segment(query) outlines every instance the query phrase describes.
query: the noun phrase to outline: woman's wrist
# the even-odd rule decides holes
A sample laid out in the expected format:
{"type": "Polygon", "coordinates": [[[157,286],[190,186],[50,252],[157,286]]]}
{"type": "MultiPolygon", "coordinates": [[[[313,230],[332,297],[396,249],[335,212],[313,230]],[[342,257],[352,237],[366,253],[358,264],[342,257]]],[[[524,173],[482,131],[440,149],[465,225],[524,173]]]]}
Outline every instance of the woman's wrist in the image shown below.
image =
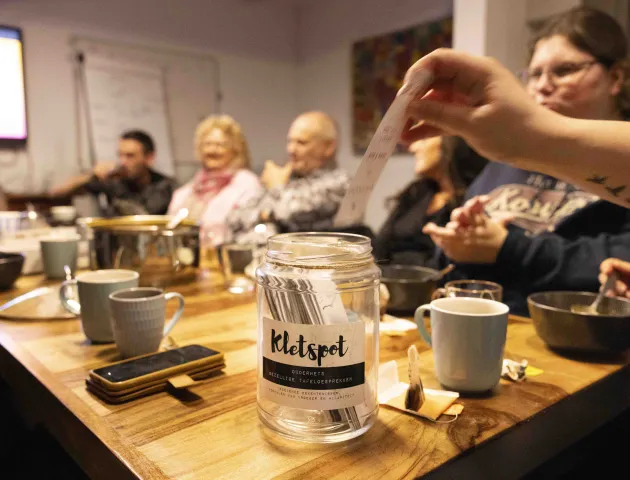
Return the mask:
{"type": "Polygon", "coordinates": [[[535,122],[530,128],[531,134],[525,144],[525,148],[522,159],[517,162],[518,166],[525,169],[553,175],[557,167],[561,168],[568,163],[572,162],[570,152],[579,138],[579,121],[542,108],[539,116],[537,115],[535,122]]]}

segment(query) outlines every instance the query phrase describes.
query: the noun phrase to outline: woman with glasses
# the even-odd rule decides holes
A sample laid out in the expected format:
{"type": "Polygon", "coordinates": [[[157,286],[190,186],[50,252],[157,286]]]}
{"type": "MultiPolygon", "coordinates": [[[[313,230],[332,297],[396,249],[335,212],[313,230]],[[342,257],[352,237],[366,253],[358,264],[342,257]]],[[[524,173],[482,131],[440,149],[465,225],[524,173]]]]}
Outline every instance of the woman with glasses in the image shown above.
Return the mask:
{"type": "MultiPolygon", "coordinates": [[[[526,314],[526,298],[530,293],[547,290],[572,290],[597,291],[600,263],[610,256],[630,260],[630,215],[626,209],[601,200],[596,196],[550,176],[499,164],[490,164],[468,190],[467,197],[472,199],[464,207],[453,212],[450,223],[444,228],[431,224],[424,228],[450,261],[457,263],[460,277],[492,280],[503,284],[506,301],[515,313],[526,314]]],[[[624,120],[630,115],[630,89],[627,72],[627,40],[620,26],[609,16],[596,10],[580,7],[551,19],[533,39],[528,70],[523,75],[527,92],[538,104],[565,116],[583,119],[624,120]]]]}
{"type": "Polygon", "coordinates": [[[187,208],[189,212],[188,218],[201,222],[201,236],[204,246],[217,246],[224,242],[227,231],[226,218],[233,209],[243,205],[262,191],[258,177],[249,170],[250,159],[248,147],[240,125],[229,115],[208,116],[197,127],[194,140],[196,155],[201,164],[201,168],[191,181],[174,192],[168,211],[168,215],[175,215],[181,208],[187,208]]]}

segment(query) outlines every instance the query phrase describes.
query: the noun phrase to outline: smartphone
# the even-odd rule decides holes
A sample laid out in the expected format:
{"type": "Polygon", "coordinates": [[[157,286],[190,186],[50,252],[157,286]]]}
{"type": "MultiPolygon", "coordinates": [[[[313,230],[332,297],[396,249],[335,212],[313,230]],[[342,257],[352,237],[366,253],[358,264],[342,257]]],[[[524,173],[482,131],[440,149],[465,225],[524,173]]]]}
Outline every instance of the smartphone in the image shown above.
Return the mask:
{"type": "Polygon", "coordinates": [[[215,350],[199,345],[189,345],[183,347],[126,360],[93,370],[89,372],[89,379],[107,390],[117,391],[142,386],[147,386],[158,383],[174,376],[185,373],[187,374],[201,372],[210,368],[214,369],[224,364],[223,354],[215,350]]]}

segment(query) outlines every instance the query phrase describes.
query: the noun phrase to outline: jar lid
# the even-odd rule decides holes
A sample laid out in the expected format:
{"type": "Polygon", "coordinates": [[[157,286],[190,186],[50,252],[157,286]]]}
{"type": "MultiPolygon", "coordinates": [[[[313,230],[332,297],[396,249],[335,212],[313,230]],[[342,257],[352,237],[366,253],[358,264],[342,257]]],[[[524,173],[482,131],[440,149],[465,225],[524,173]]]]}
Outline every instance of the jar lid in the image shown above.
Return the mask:
{"type": "Polygon", "coordinates": [[[302,233],[292,233],[276,235],[269,238],[266,256],[268,262],[312,268],[331,268],[355,266],[372,261],[371,253],[372,249],[370,239],[362,235],[330,232],[306,232],[302,233]]]}

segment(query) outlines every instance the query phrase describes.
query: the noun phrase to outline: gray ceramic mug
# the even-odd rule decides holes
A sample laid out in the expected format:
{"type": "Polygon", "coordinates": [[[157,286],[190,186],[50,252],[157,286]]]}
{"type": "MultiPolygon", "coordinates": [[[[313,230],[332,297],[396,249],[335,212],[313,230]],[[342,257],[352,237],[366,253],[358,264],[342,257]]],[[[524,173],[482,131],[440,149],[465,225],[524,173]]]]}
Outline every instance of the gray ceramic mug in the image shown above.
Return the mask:
{"type": "Polygon", "coordinates": [[[40,240],[41,253],[44,273],[48,279],[62,279],[66,277],[65,266],[68,266],[73,274],[76,269],[78,253],[78,245],[79,237],[74,238],[52,238],[40,240]]]}
{"type": "Polygon", "coordinates": [[[139,356],[157,351],[163,338],[171,331],[183,312],[184,306],[184,299],[181,294],[174,292],[165,293],[162,289],[150,287],[141,287],[120,290],[113,293],[109,296],[112,324],[115,341],[118,349],[124,358],[139,356]],[[164,325],[166,308],[166,303],[175,297],[179,303],[178,308],[166,326],[164,325]]]}
{"type": "Polygon", "coordinates": [[[507,329],[509,307],[504,304],[493,300],[462,297],[449,297],[435,300],[418,308],[415,313],[415,319],[421,336],[433,349],[436,376],[439,382],[448,389],[461,392],[483,392],[494,388],[500,380],[507,329]],[[423,315],[425,311],[430,312],[431,322],[431,335],[425,328],[423,315]]]}
{"type": "Polygon", "coordinates": [[[81,316],[83,331],[88,339],[97,343],[113,342],[114,338],[111,324],[110,313],[109,295],[114,291],[126,288],[137,287],[139,276],[137,272],[129,270],[99,270],[87,272],[78,275],[76,279],[63,281],[60,291],[60,300],[65,309],[74,314],[81,316]],[[78,301],[74,300],[69,290],[74,285],[78,286],[78,301]]]}

